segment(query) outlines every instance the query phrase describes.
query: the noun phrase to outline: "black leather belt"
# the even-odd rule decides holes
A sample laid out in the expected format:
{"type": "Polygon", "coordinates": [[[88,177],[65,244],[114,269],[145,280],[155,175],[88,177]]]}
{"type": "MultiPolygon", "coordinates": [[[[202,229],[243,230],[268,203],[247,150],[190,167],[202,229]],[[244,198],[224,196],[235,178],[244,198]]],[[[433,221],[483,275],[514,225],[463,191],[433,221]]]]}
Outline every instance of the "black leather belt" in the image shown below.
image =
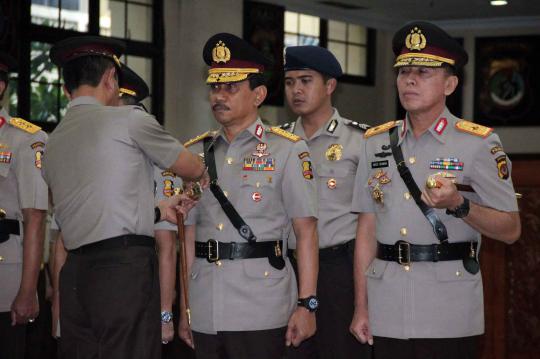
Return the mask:
{"type": "Polygon", "coordinates": [[[2,243],[8,240],[10,234],[19,235],[20,235],[20,230],[19,221],[12,219],[0,219],[0,243],[2,243]]]}
{"type": "Polygon", "coordinates": [[[127,247],[138,246],[155,247],[155,241],[153,237],[142,235],[124,235],[110,238],[100,241],[84,245],[78,248],[67,251],[71,253],[79,254],[92,253],[127,247]]]}
{"type": "Polygon", "coordinates": [[[274,258],[282,256],[281,249],[282,245],[282,241],[270,241],[250,243],[221,242],[211,239],[206,242],[195,242],[195,256],[198,258],[205,258],[209,262],[215,262],[226,259],[232,260],[237,259],[262,258],[274,258]]]}
{"type": "Polygon", "coordinates": [[[432,262],[458,260],[462,260],[469,257],[471,253],[477,253],[478,242],[439,243],[428,245],[423,245],[411,244],[405,241],[399,241],[392,245],[377,243],[377,258],[386,261],[394,261],[402,265],[407,265],[413,262],[432,262]]]}
{"type": "MultiPolygon", "coordinates": [[[[354,246],[354,240],[350,240],[350,241],[329,247],[319,249],[319,260],[322,261],[338,258],[345,256],[349,251],[351,246],[354,246]]],[[[297,253],[295,249],[288,249],[287,253],[289,258],[297,259],[297,253]]]]}

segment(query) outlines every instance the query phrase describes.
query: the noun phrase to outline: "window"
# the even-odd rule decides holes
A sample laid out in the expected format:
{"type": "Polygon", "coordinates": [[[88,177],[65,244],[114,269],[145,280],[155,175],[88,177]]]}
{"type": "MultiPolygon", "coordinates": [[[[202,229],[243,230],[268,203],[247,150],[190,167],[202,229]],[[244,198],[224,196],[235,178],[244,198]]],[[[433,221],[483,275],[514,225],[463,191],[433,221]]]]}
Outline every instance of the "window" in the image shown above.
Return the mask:
{"type": "Polygon", "coordinates": [[[65,114],[68,101],[62,90],[63,82],[60,71],[49,59],[49,48],[55,43],[68,37],[80,35],[109,36],[122,39],[126,42],[127,50],[122,60],[142,77],[147,83],[150,89],[151,96],[144,101],[145,107],[154,114],[158,120],[163,119],[163,85],[164,81],[163,60],[163,31],[162,26],[163,0],[33,0],[22,3],[18,8],[27,26],[17,26],[11,35],[19,47],[13,52],[21,55],[19,59],[19,73],[10,80],[9,97],[10,112],[35,123],[50,132],[62,119],[65,114]]]}
{"type": "Polygon", "coordinates": [[[153,0],[110,0],[101,2],[105,5],[100,8],[100,34],[106,36],[111,36],[128,39],[148,42],[152,40],[152,19],[153,13],[152,4],[153,0]]]}
{"type": "Polygon", "coordinates": [[[285,16],[284,27],[285,37],[284,41],[285,47],[290,46],[314,45],[317,46],[320,42],[319,38],[320,36],[320,18],[313,16],[287,11],[285,11],[285,16]]]}
{"type": "Polygon", "coordinates": [[[35,24],[83,32],[88,31],[89,15],[89,0],[32,0],[31,9],[31,21],[35,24]]]}
{"type": "Polygon", "coordinates": [[[344,75],[339,81],[372,85],[374,81],[375,31],[364,26],[333,20],[327,20],[312,16],[289,11],[285,11],[284,46],[315,45],[326,47],[335,55],[343,70],[344,75]]]}

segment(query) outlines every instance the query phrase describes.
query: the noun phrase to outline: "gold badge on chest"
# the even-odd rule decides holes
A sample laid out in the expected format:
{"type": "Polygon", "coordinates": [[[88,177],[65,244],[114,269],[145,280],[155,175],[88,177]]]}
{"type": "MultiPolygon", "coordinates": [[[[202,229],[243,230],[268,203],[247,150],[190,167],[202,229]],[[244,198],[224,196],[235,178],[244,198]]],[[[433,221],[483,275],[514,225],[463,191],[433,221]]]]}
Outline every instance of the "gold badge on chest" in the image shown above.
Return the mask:
{"type": "Polygon", "coordinates": [[[340,144],[331,144],[328,148],[325,153],[326,159],[330,161],[339,161],[342,157],[343,150],[343,146],[340,144]]]}
{"type": "Polygon", "coordinates": [[[371,194],[373,199],[379,204],[384,205],[384,197],[383,186],[391,182],[391,180],[386,172],[382,170],[378,170],[368,181],[368,184],[371,189],[371,194]]]}

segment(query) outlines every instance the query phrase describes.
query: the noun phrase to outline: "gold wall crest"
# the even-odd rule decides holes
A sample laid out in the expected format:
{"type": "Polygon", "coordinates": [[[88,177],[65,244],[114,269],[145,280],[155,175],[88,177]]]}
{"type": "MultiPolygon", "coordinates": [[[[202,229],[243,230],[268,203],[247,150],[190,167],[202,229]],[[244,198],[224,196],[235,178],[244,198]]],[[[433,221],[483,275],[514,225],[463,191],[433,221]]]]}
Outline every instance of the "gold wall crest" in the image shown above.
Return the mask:
{"type": "Polygon", "coordinates": [[[225,63],[229,61],[231,57],[231,53],[224,43],[220,40],[216,45],[212,51],[212,57],[214,62],[218,63],[222,62],[225,63]]]}
{"type": "Polygon", "coordinates": [[[406,47],[410,50],[415,50],[419,51],[425,48],[427,43],[426,38],[422,33],[422,31],[417,27],[415,27],[407,36],[405,42],[406,40],[406,47]]]}

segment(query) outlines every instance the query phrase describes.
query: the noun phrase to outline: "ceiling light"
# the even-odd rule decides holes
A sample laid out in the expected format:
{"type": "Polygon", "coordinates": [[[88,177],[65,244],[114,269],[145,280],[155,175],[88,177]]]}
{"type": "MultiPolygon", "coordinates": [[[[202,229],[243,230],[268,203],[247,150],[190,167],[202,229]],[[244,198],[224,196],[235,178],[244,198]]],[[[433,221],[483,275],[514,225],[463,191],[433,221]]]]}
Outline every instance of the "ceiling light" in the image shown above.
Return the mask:
{"type": "Polygon", "coordinates": [[[508,1],[504,0],[491,0],[490,3],[493,6],[503,6],[508,4],[508,1]]]}

